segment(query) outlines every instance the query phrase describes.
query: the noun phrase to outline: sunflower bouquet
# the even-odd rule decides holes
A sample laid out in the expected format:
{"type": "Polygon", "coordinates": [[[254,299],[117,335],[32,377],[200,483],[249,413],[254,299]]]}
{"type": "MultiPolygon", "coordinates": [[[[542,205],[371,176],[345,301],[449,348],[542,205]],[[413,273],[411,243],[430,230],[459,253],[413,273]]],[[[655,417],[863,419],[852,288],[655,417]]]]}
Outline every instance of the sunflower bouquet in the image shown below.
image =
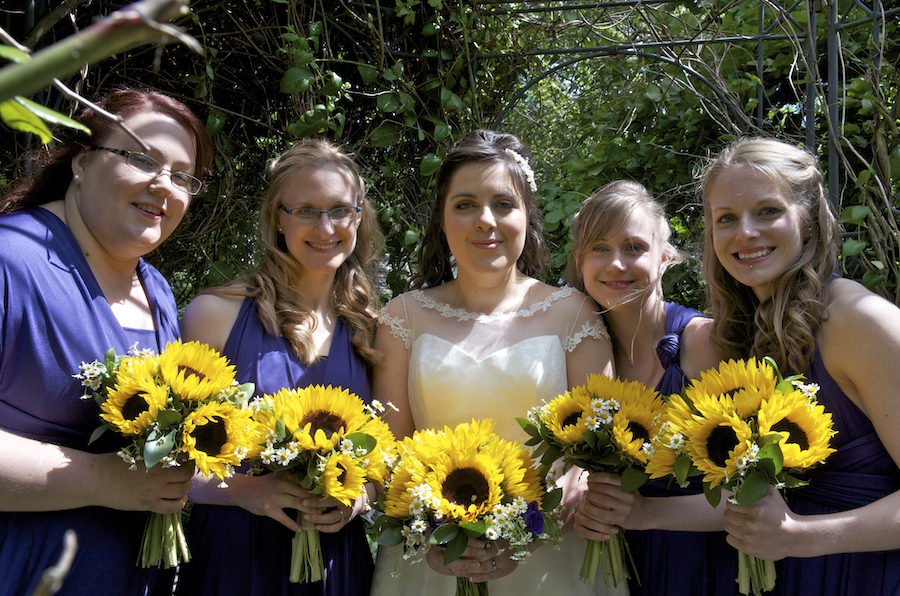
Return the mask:
{"type": "MultiPolygon", "coordinates": [[[[622,475],[622,491],[634,491],[647,482],[649,477],[645,469],[653,454],[652,439],[657,435],[664,404],[658,393],[639,382],[613,379],[605,375],[588,375],[587,384],[576,387],[545,405],[531,410],[527,419],[516,419],[531,438],[525,445],[537,447],[534,453],[546,468],[562,457],[566,467],[576,465],[591,472],[608,472],[622,475]]],[[[589,541],[580,575],[585,583],[593,585],[602,568],[605,585],[616,585],[630,577],[634,570],[624,533],[619,532],[606,541],[589,541]]]]}
{"type": "MultiPolygon", "coordinates": [[[[743,506],[752,505],[765,495],[769,483],[781,489],[808,484],[795,476],[823,462],[834,450],[828,445],[833,434],[831,415],[816,400],[817,384],[803,384],[801,375],[783,378],[771,358],[758,362],[752,359],[722,362],[718,368],[708,371],[684,391],[684,398],[672,396],[682,416],[670,416],[670,448],[676,444],[703,476],[703,486],[708,500],[715,508],[720,502],[722,488],[732,491],[731,502],[743,506]]],[[[738,585],[742,595],[773,590],[776,575],[773,562],[739,553],[738,585]]],[[[666,466],[660,466],[659,473],[664,473],[666,466]]]]}
{"type": "MultiPolygon", "coordinates": [[[[543,481],[528,451],[517,443],[500,439],[494,434],[492,420],[474,421],[450,429],[418,431],[400,442],[377,506],[382,513],[375,526],[379,546],[403,546],[403,559],[418,562],[432,545],[445,545],[443,563],[447,564],[461,557],[470,538],[492,543],[498,540],[508,541],[512,560],[523,561],[530,554],[529,545],[539,540],[555,541],[558,537],[558,522],[548,513],[558,505],[561,491],[545,492],[543,481]]],[[[458,577],[456,585],[456,596],[488,595],[488,583],[473,583],[468,578],[458,577]]]]}
{"type": "MultiPolygon", "coordinates": [[[[332,498],[349,507],[364,492],[367,481],[383,483],[394,448],[394,437],[381,416],[386,409],[377,400],[367,405],[358,396],[338,387],[316,385],[298,389],[283,389],[273,395],[265,395],[249,404],[260,444],[251,463],[252,469],[288,473],[292,481],[320,498],[332,498]]],[[[324,569],[319,532],[298,512],[297,521],[304,527],[293,538],[289,581],[306,583],[323,580],[324,569]]]]}
{"type": "MultiPolygon", "coordinates": [[[[86,388],[82,399],[95,399],[100,406],[102,422],[88,441],[92,443],[110,429],[130,440],[118,453],[134,470],[141,461],[147,470],[154,466],[175,467],[190,461],[206,478],[214,474],[223,481],[232,475],[252,446],[251,421],[249,414],[242,406],[253,392],[253,384],[236,385],[233,367],[218,352],[199,342],[183,343],[179,340],[168,344],[161,354],[132,349],[127,355],[116,355],[112,349],[106,353],[103,361],[83,362],[74,376],[86,388]]],[[[170,567],[191,560],[179,512],[171,514],[151,513],[144,531],[139,560],[141,567],[159,566],[170,567]]]]}

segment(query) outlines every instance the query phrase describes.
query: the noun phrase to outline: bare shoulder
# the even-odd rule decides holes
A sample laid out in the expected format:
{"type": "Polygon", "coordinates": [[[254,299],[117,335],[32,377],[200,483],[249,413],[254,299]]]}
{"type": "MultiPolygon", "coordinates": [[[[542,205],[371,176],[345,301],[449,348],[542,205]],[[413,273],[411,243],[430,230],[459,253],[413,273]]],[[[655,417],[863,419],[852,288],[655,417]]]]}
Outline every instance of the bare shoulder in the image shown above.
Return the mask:
{"type": "Polygon", "coordinates": [[[695,317],[689,321],[682,334],[681,341],[681,366],[688,378],[695,379],[699,378],[701,373],[718,366],[723,359],[723,354],[713,344],[711,340],[714,323],[713,319],[706,317],[695,317]]]}
{"type": "Polygon", "coordinates": [[[864,287],[856,281],[841,278],[831,282],[826,295],[828,316],[821,324],[819,335],[823,341],[836,340],[841,341],[858,337],[863,338],[875,331],[896,329],[900,328],[900,310],[894,304],[864,287]]]}
{"type": "Polygon", "coordinates": [[[220,352],[224,349],[225,344],[242,306],[244,298],[235,296],[221,296],[213,294],[202,294],[195,297],[187,306],[181,319],[182,331],[185,339],[189,341],[200,341],[209,345],[220,352]]]}

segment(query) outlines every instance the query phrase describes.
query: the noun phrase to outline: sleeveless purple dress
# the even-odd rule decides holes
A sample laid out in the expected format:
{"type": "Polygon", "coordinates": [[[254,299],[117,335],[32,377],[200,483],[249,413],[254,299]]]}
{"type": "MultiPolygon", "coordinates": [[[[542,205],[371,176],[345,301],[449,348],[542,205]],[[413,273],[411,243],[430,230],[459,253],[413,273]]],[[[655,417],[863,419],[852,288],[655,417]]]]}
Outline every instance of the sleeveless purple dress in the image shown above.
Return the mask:
{"type": "MultiPolygon", "coordinates": [[[[726,542],[726,532],[682,532],[658,530],[626,531],[626,537],[639,576],[628,581],[631,596],[712,596],[737,595],[737,551],[726,542]]],[[[656,389],[662,396],[680,393],[684,385],[689,382],[680,365],[680,336],[690,320],[704,315],[694,309],[666,302],[666,333],[657,345],[657,353],[665,371],[656,389]]],[[[652,481],[639,490],[642,495],[648,497],[665,497],[703,493],[701,477],[694,477],[687,488],[682,489],[675,483],[669,484],[667,480],[652,481]]]]}
{"type": "MultiPolygon", "coordinates": [[[[194,504],[186,531],[192,554],[191,562],[183,566],[177,592],[185,596],[257,596],[298,595],[361,596],[368,595],[374,570],[373,558],[366,539],[363,520],[356,518],[336,534],[320,533],[325,573],[324,581],[306,584],[289,582],[292,531],[268,517],[254,515],[239,507],[194,504]]],[[[371,386],[367,366],[352,348],[350,331],[339,318],[328,356],[308,368],[299,361],[290,346],[281,338],[265,331],[259,319],[255,302],[249,299],[244,302],[223,352],[236,367],[236,376],[239,382],[255,382],[257,395],[274,393],[285,387],[303,387],[314,384],[340,386],[354,393],[367,403],[371,401],[371,386]]]]}
{"type": "MultiPolygon", "coordinates": [[[[799,514],[819,514],[839,512],[854,509],[875,501],[900,489],[900,471],[878,437],[870,421],[844,393],[827,372],[817,347],[813,359],[806,370],[807,383],[816,383],[821,387],[816,398],[832,416],[837,433],[832,440],[832,446],[837,449],[822,465],[809,471],[806,478],[811,483],[807,486],[787,491],[787,501],[791,510],[799,514]]],[[[845,553],[813,558],[789,558],[776,562],[777,580],[772,595],[835,596],[887,596],[900,595],[900,550],[877,552],[845,553]]]]}
{"type": "MultiPolygon", "coordinates": [[[[141,259],[137,271],[150,302],[156,330],[123,329],[114,315],[73,236],[63,222],[47,210],[40,208],[0,216],[0,361],[0,428],[13,434],[95,453],[116,451],[123,443],[111,432],[88,447],[88,439],[100,422],[99,408],[93,399],[81,400],[83,388],[73,376],[82,362],[100,359],[110,347],[123,354],[134,344],[158,352],[180,336],[176,305],[168,284],[154,268],[141,259]]],[[[44,569],[57,563],[64,531],[70,527],[77,533],[78,549],[74,562],[58,594],[62,596],[127,596],[147,594],[152,590],[156,569],[140,569],[136,562],[147,513],[88,507],[61,511],[41,512],[0,512],[0,596],[26,596],[32,593],[44,569]]]]}

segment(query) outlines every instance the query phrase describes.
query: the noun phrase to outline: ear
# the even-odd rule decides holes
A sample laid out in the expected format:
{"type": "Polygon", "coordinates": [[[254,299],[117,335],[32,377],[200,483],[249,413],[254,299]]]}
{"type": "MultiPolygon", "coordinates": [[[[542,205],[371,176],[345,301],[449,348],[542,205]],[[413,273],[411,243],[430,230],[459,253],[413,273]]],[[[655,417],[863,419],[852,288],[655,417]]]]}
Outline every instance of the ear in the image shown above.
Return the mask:
{"type": "Polygon", "coordinates": [[[83,150],[77,153],[73,158],[71,163],[71,167],[73,175],[79,177],[83,174],[88,156],[88,152],[83,150]]]}

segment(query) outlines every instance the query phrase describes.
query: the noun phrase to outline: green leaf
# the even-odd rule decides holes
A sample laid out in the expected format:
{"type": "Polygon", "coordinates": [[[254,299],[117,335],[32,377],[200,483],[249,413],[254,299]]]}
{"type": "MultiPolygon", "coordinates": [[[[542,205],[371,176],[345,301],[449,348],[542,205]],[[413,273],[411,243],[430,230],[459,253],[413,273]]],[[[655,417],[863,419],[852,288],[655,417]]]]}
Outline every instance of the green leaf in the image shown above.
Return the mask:
{"type": "Polygon", "coordinates": [[[178,424],[182,421],[182,414],[177,411],[168,409],[158,411],[157,419],[159,422],[159,427],[162,429],[166,429],[171,426],[178,424]]]}
{"type": "Polygon", "coordinates": [[[91,435],[88,442],[89,445],[95,441],[107,431],[110,427],[105,423],[96,428],[91,435]]]}
{"type": "Polygon", "coordinates": [[[31,59],[31,56],[26,52],[9,45],[0,45],[0,58],[7,60],[11,62],[20,63],[31,59]]]}
{"type": "Polygon", "coordinates": [[[738,505],[745,506],[751,505],[755,503],[764,496],[769,485],[768,479],[764,473],[760,471],[753,471],[746,476],[736,497],[736,501],[738,505]]]}
{"type": "Polygon", "coordinates": [[[278,441],[282,441],[288,436],[288,432],[283,418],[279,418],[276,422],[275,428],[276,438],[278,441]]]}
{"type": "Polygon", "coordinates": [[[405,232],[403,240],[404,245],[408,246],[416,244],[419,240],[420,236],[420,232],[418,230],[410,229],[405,232]]]}
{"type": "Polygon", "coordinates": [[[175,436],[178,431],[177,427],[162,437],[155,430],[149,434],[144,445],[143,454],[143,458],[146,468],[150,469],[162,460],[165,456],[169,454],[173,447],[175,442],[175,436]]]}
{"type": "Polygon", "coordinates": [[[376,103],[377,107],[381,112],[390,113],[395,113],[401,108],[401,102],[397,95],[393,93],[383,93],[377,96],[376,103]]]}
{"type": "Polygon", "coordinates": [[[631,492],[646,484],[649,479],[649,475],[642,471],[632,467],[629,467],[622,471],[622,479],[621,490],[625,492],[631,492]]]}
{"type": "Polygon", "coordinates": [[[383,123],[371,133],[370,140],[374,146],[384,148],[390,147],[398,143],[400,135],[398,126],[392,123],[383,123]]]}
{"type": "Polygon", "coordinates": [[[439,142],[444,140],[449,137],[452,132],[452,127],[444,123],[437,123],[435,126],[434,133],[435,141],[439,142]]]}
{"type": "Polygon", "coordinates": [[[296,67],[290,67],[284,74],[281,80],[279,88],[280,92],[289,94],[296,93],[301,93],[307,90],[315,79],[315,76],[309,71],[305,69],[296,67]]]}
{"type": "Polygon", "coordinates": [[[561,502],[563,494],[562,488],[557,488],[551,491],[550,491],[543,496],[541,503],[541,510],[544,512],[548,512],[554,510],[561,502]]]}
{"type": "Polygon", "coordinates": [[[460,524],[460,527],[468,538],[479,538],[483,536],[489,526],[485,520],[481,520],[476,522],[471,522],[460,524]]]}
{"type": "Polygon", "coordinates": [[[773,442],[761,448],[758,455],[761,462],[771,462],[771,468],[767,468],[767,471],[771,474],[770,478],[774,480],[775,476],[781,473],[783,465],[783,453],[779,442],[773,442]]]}
{"type": "Polygon", "coordinates": [[[223,130],[226,119],[224,112],[216,108],[212,108],[207,118],[206,127],[209,135],[214,136],[218,134],[223,130]]]}
{"type": "Polygon", "coordinates": [[[690,457],[683,453],[679,453],[676,457],[675,463],[673,469],[674,475],[678,484],[683,487],[686,483],[691,470],[692,464],[690,457]]]}
{"type": "Polygon", "coordinates": [[[840,217],[840,222],[846,224],[863,225],[870,212],[868,205],[853,205],[842,210],[840,217]]]}
{"type": "Polygon", "coordinates": [[[468,539],[465,533],[459,532],[447,545],[444,552],[444,564],[446,565],[458,559],[462,555],[466,548],[468,543],[468,539]]]}
{"type": "Polygon", "coordinates": [[[50,109],[40,104],[25,98],[17,97],[16,101],[43,120],[52,124],[61,125],[84,132],[90,135],[91,133],[90,129],[78,122],[60,113],[50,109]]]}
{"type": "Polygon", "coordinates": [[[442,160],[433,153],[429,151],[422,159],[420,166],[420,172],[423,177],[428,177],[435,173],[439,168],[442,160]]]}
{"type": "Polygon", "coordinates": [[[42,143],[49,143],[52,139],[52,135],[47,127],[41,119],[23,106],[15,98],[0,104],[0,117],[7,126],[15,130],[35,134],[40,138],[42,143]]]}
{"type": "Polygon", "coordinates": [[[452,523],[448,523],[438,527],[434,530],[429,538],[429,543],[443,545],[448,543],[460,533],[460,529],[458,525],[452,523]]]}
{"type": "MultiPolygon", "coordinates": [[[[391,547],[402,544],[404,540],[400,526],[390,526],[385,528],[377,535],[377,543],[381,546],[391,547]]],[[[384,517],[380,519],[385,519],[384,517]]]]}
{"type": "Polygon", "coordinates": [[[379,75],[379,71],[376,69],[367,65],[361,64],[357,68],[358,72],[359,72],[363,82],[365,85],[369,85],[378,79],[379,75]]]}
{"type": "Polygon", "coordinates": [[[707,482],[703,482],[703,487],[704,493],[708,501],[713,507],[713,508],[717,508],[721,500],[721,487],[717,487],[713,488],[707,482]]]}
{"type": "Polygon", "coordinates": [[[848,257],[855,256],[864,250],[868,246],[868,242],[864,240],[859,240],[852,238],[847,238],[844,242],[842,248],[842,257],[848,257]]]}

